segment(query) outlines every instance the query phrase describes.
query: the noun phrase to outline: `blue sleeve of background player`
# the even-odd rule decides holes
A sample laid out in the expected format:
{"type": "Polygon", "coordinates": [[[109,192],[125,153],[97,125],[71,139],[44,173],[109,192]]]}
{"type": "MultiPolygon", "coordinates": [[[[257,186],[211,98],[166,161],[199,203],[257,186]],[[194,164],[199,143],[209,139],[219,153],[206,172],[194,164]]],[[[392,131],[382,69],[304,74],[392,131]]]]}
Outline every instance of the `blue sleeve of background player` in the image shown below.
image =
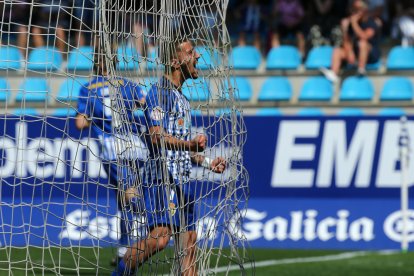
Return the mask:
{"type": "Polygon", "coordinates": [[[78,98],[78,106],[77,113],[80,114],[84,114],[90,117],[90,109],[89,104],[88,104],[90,100],[89,97],[89,90],[86,88],[90,85],[89,84],[85,84],[87,85],[81,87],[78,98]]]}
{"type": "Polygon", "coordinates": [[[148,128],[155,126],[160,126],[165,116],[165,112],[162,108],[159,103],[159,99],[160,95],[159,94],[160,90],[154,85],[150,90],[147,95],[146,98],[146,106],[144,114],[145,114],[145,119],[147,123],[148,128]]]}

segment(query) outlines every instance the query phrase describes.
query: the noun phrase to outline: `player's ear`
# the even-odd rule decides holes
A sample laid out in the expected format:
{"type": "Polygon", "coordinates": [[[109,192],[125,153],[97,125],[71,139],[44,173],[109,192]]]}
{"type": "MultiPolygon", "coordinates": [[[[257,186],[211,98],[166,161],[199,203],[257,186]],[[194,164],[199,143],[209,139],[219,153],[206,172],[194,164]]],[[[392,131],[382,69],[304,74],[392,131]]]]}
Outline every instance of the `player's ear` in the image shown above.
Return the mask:
{"type": "Polygon", "coordinates": [[[173,58],[171,61],[171,67],[173,67],[175,69],[179,69],[180,67],[180,63],[178,59],[179,58],[173,58]]]}

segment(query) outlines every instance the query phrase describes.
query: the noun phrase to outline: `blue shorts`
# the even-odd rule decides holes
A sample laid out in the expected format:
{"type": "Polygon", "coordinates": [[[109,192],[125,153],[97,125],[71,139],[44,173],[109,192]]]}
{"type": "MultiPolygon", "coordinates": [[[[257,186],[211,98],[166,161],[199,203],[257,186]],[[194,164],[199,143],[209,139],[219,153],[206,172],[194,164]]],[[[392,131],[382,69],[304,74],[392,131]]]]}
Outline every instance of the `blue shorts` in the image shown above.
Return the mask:
{"type": "MultiPolygon", "coordinates": [[[[158,226],[171,226],[175,234],[182,226],[187,231],[195,231],[196,227],[195,200],[190,194],[185,191],[181,191],[180,187],[176,184],[171,184],[170,193],[168,196],[168,190],[166,184],[158,183],[160,184],[147,185],[143,185],[143,192],[145,207],[145,214],[147,221],[148,228],[152,229],[158,226]]],[[[184,185],[189,185],[189,183],[184,185]]]]}

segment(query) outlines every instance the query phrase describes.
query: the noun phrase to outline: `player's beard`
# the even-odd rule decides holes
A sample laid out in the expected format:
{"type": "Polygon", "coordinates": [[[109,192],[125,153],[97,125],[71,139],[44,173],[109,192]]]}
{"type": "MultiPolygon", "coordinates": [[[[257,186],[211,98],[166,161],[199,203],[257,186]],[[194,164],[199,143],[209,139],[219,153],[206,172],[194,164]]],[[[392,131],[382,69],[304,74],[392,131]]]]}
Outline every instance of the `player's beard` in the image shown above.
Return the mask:
{"type": "Polygon", "coordinates": [[[190,72],[190,68],[189,68],[188,64],[182,64],[181,69],[181,71],[185,79],[191,79],[189,78],[196,79],[198,78],[198,70],[196,68],[196,64],[193,64],[192,68],[191,68],[193,72],[190,72]]]}

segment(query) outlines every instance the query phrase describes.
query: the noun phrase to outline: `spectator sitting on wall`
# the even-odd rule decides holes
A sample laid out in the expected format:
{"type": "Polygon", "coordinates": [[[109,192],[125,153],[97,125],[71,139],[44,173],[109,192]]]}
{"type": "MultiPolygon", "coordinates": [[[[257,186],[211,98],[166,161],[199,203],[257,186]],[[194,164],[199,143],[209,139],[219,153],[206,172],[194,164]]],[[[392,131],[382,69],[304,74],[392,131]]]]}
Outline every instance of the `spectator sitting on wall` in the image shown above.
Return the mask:
{"type": "Polygon", "coordinates": [[[254,41],[253,43],[256,48],[260,50],[261,48],[260,33],[262,25],[262,16],[263,8],[261,4],[260,4],[258,0],[248,0],[243,4],[241,5],[236,13],[236,17],[241,22],[238,45],[242,46],[246,45],[246,34],[251,33],[254,37],[254,41]]]}
{"type": "Polygon", "coordinates": [[[300,0],[276,0],[274,3],[272,12],[271,21],[272,30],[271,37],[271,47],[280,47],[280,38],[288,36],[292,34],[296,36],[299,50],[303,56],[305,52],[305,38],[303,28],[304,30],[304,9],[300,0]]]}
{"type": "Polygon", "coordinates": [[[334,82],[339,81],[338,75],[344,60],[349,64],[355,64],[357,61],[358,75],[366,75],[366,70],[365,68],[367,64],[377,62],[380,58],[379,40],[381,24],[376,18],[371,17],[369,11],[367,3],[362,0],[353,0],[351,8],[352,8],[350,16],[342,20],[341,25],[343,36],[343,43],[341,47],[335,48],[332,58],[332,70],[329,70],[323,67],[322,71],[328,79],[334,82]]]}

